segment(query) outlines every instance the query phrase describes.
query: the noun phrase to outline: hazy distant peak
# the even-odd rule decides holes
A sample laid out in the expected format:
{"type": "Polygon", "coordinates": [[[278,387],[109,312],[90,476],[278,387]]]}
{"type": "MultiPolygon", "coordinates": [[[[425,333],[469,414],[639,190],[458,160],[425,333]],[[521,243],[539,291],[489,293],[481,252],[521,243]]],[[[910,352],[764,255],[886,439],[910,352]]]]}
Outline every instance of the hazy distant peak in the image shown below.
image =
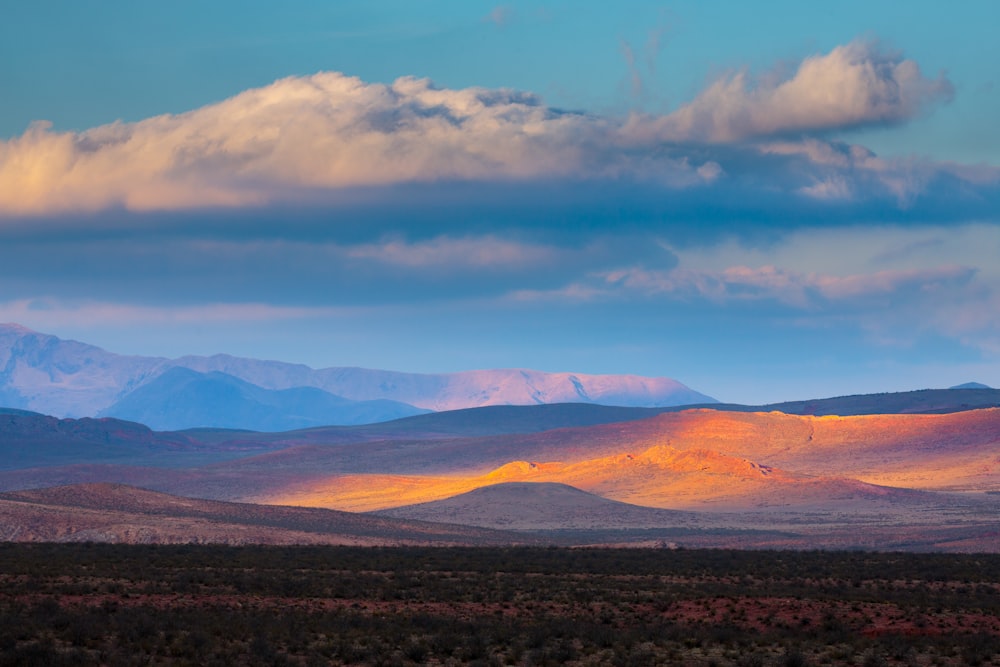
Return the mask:
{"type": "MultiPolygon", "coordinates": [[[[190,424],[170,412],[183,403],[192,419],[197,414],[200,426],[242,427],[233,420],[262,413],[251,406],[258,402],[274,407],[276,402],[300,416],[293,405],[315,400],[331,409],[325,419],[321,413],[293,427],[392,419],[429,410],[438,411],[495,405],[528,405],[578,402],[631,407],[658,407],[717,402],[671,378],[628,375],[593,375],[565,372],[555,373],[519,368],[428,374],[346,367],[314,369],[306,365],[217,354],[171,359],[113,354],[98,347],[36,332],[16,324],[0,326],[0,405],[32,410],[61,417],[77,417],[105,414],[150,417],[159,428],[179,428],[178,424],[190,424]],[[227,398],[235,402],[225,405],[240,414],[212,416],[204,411],[205,405],[227,398]],[[353,417],[332,410],[333,403],[346,400],[359,403],[353,417]],[[190,400],[196,388],[203,392],[201,403],[190,400]],[[167,371],[183,367],[201,376],[167,371]],[[296,390],[295,396],[268,393],[296,390]]],[[[287,422],[269,420],[256,428],[291,428],[287,422]]]]}
{"type": "Polygon", "coordinates": [[[982,383],[976,382],[968,382],[950,387],[948,389],[991,389],[993,388],[982,383]]]}
{"type": "Polygon", "coordinates": [[[16,333],[27,334],[36,332],[28,328],[16,323],[0,323],[0,330],[7,330],[16,333]]]}

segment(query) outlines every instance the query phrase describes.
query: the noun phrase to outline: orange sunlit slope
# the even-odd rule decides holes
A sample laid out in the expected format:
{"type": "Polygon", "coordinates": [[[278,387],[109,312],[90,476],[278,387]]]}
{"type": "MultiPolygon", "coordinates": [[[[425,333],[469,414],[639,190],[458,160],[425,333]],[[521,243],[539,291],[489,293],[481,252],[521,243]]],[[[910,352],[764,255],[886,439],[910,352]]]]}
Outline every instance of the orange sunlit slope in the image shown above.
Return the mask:
{"type": "Polygon", "coordinates": [[[332,476],[289,486],[254,498],[267,503],[318,506],[357,511],[372,510],[437,500],[499,482],[516,481],[561,482],[611,499],[662,508],[748,507],[786,503],[809,504],[840,498],[881,497],[890,491],[871,484],[911,489],[966,490],[1000,490],[1000,408],[945,415],[888,415],[837,417],[792,416],[779,413],[743,413],[695,410],[663,415],[644,421],[522,436],[517,446],[524,451],[524,438],[537,438],[538,461],[515,460],[491,470],[458,470],[439,476],[362,474],[332,476]]]}

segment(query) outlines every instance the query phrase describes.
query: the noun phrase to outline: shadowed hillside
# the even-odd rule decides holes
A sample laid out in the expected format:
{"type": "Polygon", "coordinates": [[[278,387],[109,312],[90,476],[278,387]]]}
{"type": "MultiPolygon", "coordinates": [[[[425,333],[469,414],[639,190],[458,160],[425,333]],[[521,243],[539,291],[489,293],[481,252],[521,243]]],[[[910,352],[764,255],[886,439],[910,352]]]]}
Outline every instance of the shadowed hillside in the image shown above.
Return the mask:
{"type": "Polygon", "coordinates": [[[85,462],[112,461],[122,463],[129,462],[161,460],[165,457],[183,461],[186,455],[202,452],[206,449],[197,441],[183,434],[154,432],[143,424],[110,418],[59,419],[26,411],[7,409],[0,414],[0,470],[12,470],[45,465],[61,465],[85,462]]]}
{"type": "Polygon", "coordinates": [[[440,522],[445,517],[463,524],[511,530],[559,530],[605,528],[613,526],[619,529],[675,528],[696,525],[698,519],[697,514],[650,508],[614,501],[559,483],[543,483],[505,482],[482,487],[442,500],[380,511],[378,515],[440,522]]]}
{"type": "Polygon", "coordinates": [[[975,382],[946,389],[928,389],[904,392],[853,395],[810,400],[785,402],[754,406],[727,404],[714,404],[703,406],[721,410],[754,411],[780,411],[788,414],[811,415],[860,415],[926,413],[946,413],[1000,406],[1000,391],[975,382]]]}
{"type": "Polygon", "coordinates": [[[116,484],[85,484],[0,494],[0,538],[10,541],[93,541],[146,543],[209,542],[233,544],[352,544],[363,545],[430,544],[498,545],[531,542],[530,538],[481,529],[315,509],[254,505],[184,498],[116,484]]]}

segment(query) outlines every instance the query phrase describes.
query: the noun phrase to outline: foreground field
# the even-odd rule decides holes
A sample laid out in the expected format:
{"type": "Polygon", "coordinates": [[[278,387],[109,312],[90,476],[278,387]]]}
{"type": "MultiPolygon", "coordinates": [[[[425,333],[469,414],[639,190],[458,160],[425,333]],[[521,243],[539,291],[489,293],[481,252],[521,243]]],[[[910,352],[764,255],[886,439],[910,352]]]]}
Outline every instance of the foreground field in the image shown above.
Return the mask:
{"type": "Polygon", "coordinates": [[[503,548],[459,548],[244,547],[2,544],[0,554],[0,664],[244,664],[719,665],[1000,665],[1000,556],[790,552],[503,548]]]}

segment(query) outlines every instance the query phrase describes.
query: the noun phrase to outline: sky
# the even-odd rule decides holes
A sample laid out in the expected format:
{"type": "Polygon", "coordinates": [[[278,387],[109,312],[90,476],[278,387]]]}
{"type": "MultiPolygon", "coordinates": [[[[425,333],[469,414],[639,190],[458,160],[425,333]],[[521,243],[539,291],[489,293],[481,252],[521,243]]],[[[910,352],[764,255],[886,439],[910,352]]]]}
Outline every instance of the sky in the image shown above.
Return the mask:
{"type": "Polygon", "coordinates": [[[719,400],[748,403],[949,386],[971,380],[1000,387],[1000,49],[993,33],[1000,16],[997,2],[884,2],[631,2],[626,9],[604,2],[357,1],[269,2],[10,1],[0,28],[0,319],[123,353],[168,356],[223,353],[309,364],[436,372],[508,367],[672,377],[719,400]]]}

